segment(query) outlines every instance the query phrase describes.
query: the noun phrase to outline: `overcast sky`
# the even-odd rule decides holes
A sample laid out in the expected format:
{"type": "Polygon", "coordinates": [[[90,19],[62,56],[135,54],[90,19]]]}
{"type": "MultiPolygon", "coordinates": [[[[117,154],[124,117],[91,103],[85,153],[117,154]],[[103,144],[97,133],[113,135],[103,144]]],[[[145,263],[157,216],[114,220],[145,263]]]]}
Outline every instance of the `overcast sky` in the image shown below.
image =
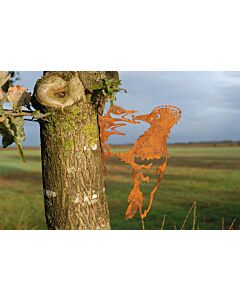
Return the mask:
{"type": "MultiPolygon", "coordinates": [[[[141,114],[148,113],[155,107],[159,105],[168,104],[175,105],[181,108],[183,113],[180,122],[172,129],[169,142],[210,141],[227,140],[240,140],[240,72],[144,72],[120,72],[120,77],[122,81],[122,86],[127,89],[128,93],[120,93],[117,98],[117,104],[124,107],[138,110],[141,114]]],[[[132,143],[147,127],[147,125],[134,125],[124,128],[128,135],[124,137],[116,136],[110,141],[116,143],[132,143]]],[[[39,129],[37,124],[27,123],[26,130],[27,139],[24,145],[39,145],[39,129]]],[[[17,83],[26,86],[31,91],[36,80],[41,77],[42,72],[20,72],[21,80],[17,83]]]]}

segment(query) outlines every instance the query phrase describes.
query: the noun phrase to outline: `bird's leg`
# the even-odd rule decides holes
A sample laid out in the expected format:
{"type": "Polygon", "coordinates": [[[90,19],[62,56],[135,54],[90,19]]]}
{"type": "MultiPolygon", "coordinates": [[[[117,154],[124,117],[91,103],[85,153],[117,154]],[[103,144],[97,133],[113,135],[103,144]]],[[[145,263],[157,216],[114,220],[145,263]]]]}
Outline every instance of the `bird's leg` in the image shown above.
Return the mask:
{"type": "Polygon", "coordinates": [[[152,190],[150,194],[150,198],[148,207],[141,216],[143,218],[145,218],[150,210],[152,205],[153,200],[155,192],[156,192],[160,184],[167,166],[167,162],[168,158],[166,156],[164,163],[160,165],[157,169],[159,173],[159,176],[156,184],[152,190]]]}

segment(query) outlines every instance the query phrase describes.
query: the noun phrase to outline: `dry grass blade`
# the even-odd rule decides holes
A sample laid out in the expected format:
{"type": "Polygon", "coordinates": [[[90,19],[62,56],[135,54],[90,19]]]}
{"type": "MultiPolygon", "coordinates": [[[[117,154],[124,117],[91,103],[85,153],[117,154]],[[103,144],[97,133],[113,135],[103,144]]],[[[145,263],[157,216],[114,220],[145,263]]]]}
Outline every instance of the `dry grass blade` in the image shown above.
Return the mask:
{"type": "Polygon", "coordinates": [[[181,230],[183,230],[185,226],[191,212],[194,206],[194,204],[197,202],[194,202],[188,212],[182,225],[181,230]]]}
{"type": "Polygon", "coordinates": [[[165,223],[166,215],[164,215],[161,227],[161,230],[163,230],[165,223]]]}
{"type": "Polygon", "coordinates": [[[226,229],[224,227],[224,217],[222,217],[222,230],[226,229]]]}
{"type": "Polygon", "coordinates": [[[235,222],[236,221],[236,217],[232,222],[229,228],[229,230],[232,230],[235,222]]]}
{"type": "Polygon", "coordinates": [[[141,218],[142,222],[142,230],[145,230],[145,227],[144,220],[145,219],[141,218]]]}
{"type": "Polygon", "coordinates": [[[193,223],[192,230],[195,230],[196,222],[196,217],[197,219],[196,214],[196,202],[194,202],[193,205],[194,205],[193,208],[193,223]]]}

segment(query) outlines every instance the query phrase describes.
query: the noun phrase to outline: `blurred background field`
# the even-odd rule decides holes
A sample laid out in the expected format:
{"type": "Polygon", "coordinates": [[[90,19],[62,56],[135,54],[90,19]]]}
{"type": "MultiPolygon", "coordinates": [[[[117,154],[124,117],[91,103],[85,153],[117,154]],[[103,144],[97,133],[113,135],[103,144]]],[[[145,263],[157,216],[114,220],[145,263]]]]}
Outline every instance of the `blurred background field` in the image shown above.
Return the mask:
{"type": "MultiPolygon", "coordinates": [[[[236,145],[229,145],[225,144],[215,145],[169,145],[169,151],[171,156],[165,176],[155,196],[153,206],[145,221],[145,229],[161,229],[164,220],[164,229],[180,229],[193,203],[196,202],[196,229],[227,229],[232,225],[232,229],[240,229],[240,147],[236,145]]],[[[44,213],[41,177],[41,168],[40,151],[37,147],[32,149],[25,149],[26,163],[21,162],[15,149],[0,150],[0,229],[46,229],[44,213]]],[[[116,158],[112,158],[107,164],[107,176],[105,182],[107,196],[109,205],[112,229],[142,229],[141,221],[138,215],[132,220],[125,220],[125,211],[128,205],[127,201],[128,195],[132,187],[132,177],[130,167],[120,161],[116,158]]],[[[155,182],[153,174],[150,174],[150,184],[143,184],[143,191],[147,196],[155,182]]],[[[185,225],[185,229],[192,229],[193,209],[185,225]]],[[[127,146],[121,146],[121,151],[127,151],[127,146]]],[[[114,151],[119,151],[119,147],[115,147],[114,151]]],[[[146,206],[148,200],[146,196],[146,206]]]]}

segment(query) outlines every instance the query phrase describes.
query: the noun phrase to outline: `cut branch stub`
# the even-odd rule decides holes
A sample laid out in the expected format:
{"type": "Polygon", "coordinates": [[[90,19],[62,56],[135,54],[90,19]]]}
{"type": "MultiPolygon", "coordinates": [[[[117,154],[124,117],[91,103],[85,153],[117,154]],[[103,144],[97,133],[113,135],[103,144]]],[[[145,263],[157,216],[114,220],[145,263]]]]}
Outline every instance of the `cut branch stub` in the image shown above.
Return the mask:
{"type": "MultiPolygon", "coordinates": [[[[34,96],[32,99],[32,103],[35,108],[44,111],[46,107],[57,109],[63,109],[73,105],[80,101],[84,101],[84,98],[88,95],[92,96],[94,89],[95,85],[101,86],[103,80],[111,79],[119,81],[118,72],[108,71],[76,71],[78,72],[71,71],[67,72],[63,71],[49,71],[44,73],[44,77],[38,80],[35,87],[34,96]]],[[[98,104],[104,107],[105,101],[102,103],[98,104]]],[[[92,103],[94,108],[97,103],[92,103]]]]}
{"type": "Polygon", "coordinates": [[[173,125],[176,124],[181,117],[181,110],[175,106],[166,105],[157,107],[149,114],[129,117],[129,115],[137,111],[127,110],[117,106],[112,106],[104,116],[100,116],[99,120],[102,155],[102,159],[112,156],[119,157],[124,162],[130,165],[133,171],[133,188],[129,195],[128,199],[129,205],[126,212],[126,218],[131,220],[139,209],[142,220],[146,217],[152,205],[154,195],[157,190],[162,179],[167,166],[167,161],[169,157],[167,150],[167,139],[173,125]],[[120,127],[127,125],[127,123],[138,124],[143,121],[150,125],[150,128],[145,131],[135,142],[132,147],[128,152],[112,153],[110,147],[106,143],[109,137],[114,134],[125,135],[125,134],[117,130],[120,127]],[[140,189],[141,185],[141,182],[149,182],[149,177],[144,175],[143,171],[152,167],[152,164],[139,164],[135,162],[135,158],[139,158],[143,161],[146,160],[159,159],[164,158],[164,162],[158,166],[155,173],[159,175],[156,183],[150,194],[149,203],[148,207],[143,211],[142,206],[144,198],[140,189]],[[111,114],[116,115],[117,116],[113,118],[111,114]]]}
{"type": "Polygon", "coordinates": [[[50,76],[45,76],[42,81],[37,90],[35,95],[39,103],[45,106],[60,109],[70,106],[79,101],[85,97],[85,91],[84,87],[82,83],[76,74],[71,80],[67,81],[57,75],[52,75],[50,76]]]}

